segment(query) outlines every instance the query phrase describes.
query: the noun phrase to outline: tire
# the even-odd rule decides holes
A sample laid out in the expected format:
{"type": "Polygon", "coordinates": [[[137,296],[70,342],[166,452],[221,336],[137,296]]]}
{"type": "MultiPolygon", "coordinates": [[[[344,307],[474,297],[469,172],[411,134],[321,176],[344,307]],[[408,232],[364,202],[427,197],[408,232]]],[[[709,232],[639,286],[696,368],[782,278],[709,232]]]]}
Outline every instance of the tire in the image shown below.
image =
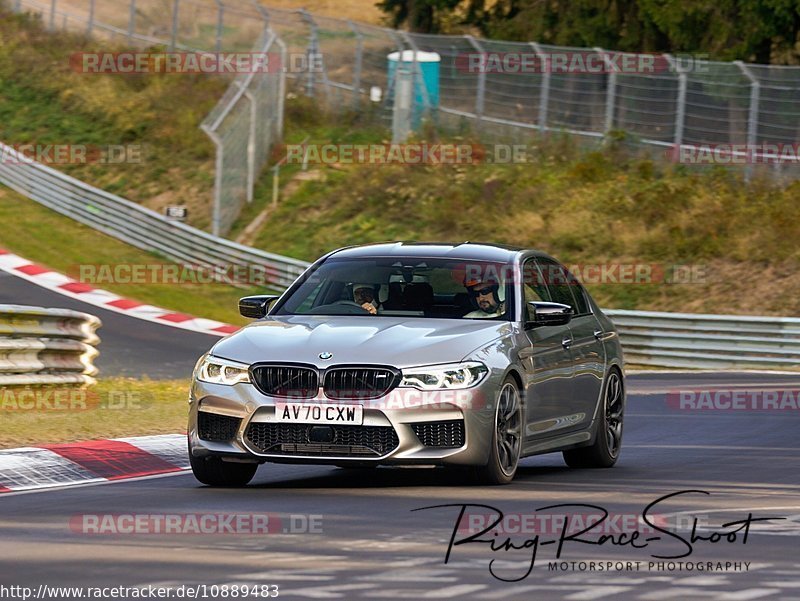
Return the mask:
{"type": "Polygon", "coordinates": [[[192,471],[196,479],[203,484],[214,487],[242,487],[249,483],[255,475],[258,467],[258,463],[247,463],[225,462],[219,457],[195,457],[190,454],[190,463],[192,471]]]}
{"type": "Polygon", "coordinates": [[[607,376],[603,394],[603,403],[593,444],[590,446],[564,451],[563,456],[567,466],[574,468],[610,468],[617,462],[621,449],[624,418],[625,398],[624,383],[620,372],[613,368],[607,376]]]}
{"type": "Polygon", "coordinates": [[[509,484],[513,480],[517,470],[521,450],[522,434],[522,410],[521,395],[514,379],[509,376],[504,381],[499,391],[496,404],[491,446],[489,459],[486,465],[478,467],[474,472],[479,483],[490,485],[498,485],[509,484]]]}

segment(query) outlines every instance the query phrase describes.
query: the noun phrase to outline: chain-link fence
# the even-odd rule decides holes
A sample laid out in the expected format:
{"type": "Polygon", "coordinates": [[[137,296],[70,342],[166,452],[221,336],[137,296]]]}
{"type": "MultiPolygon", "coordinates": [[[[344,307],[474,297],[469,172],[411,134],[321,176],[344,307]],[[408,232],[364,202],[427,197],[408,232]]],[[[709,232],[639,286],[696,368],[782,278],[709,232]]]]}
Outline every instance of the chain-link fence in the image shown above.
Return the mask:
{"type": "MultiPolygon", "coordinates": [[[[589,49],[451,36],[414,34],[296,11],[268,8],[253,0],[48,0],[9,0],[19,7],[36,8],[53,27],[72,27],[146,43],[164,39],[174,49],[248,49],[266,24],[285,43],[289,58],[287,70],[295,88],[339,111],[371,112],[390,126],[398,68],[393,68],[391,56],[409,58],[415,88],[414,115],[424,112],[437,126],[454,131],[472,131],[481,136],[510,142],[546,132],[565,132],[595,143],[612,134],[653,150],[666,159],[699,165],[731,163],[745,167],[749,176],[756,169],[791,178],[800,176],[797,154],[800,147],[800,67],[715,62],[692,56],[630,54],[597,48],[589,49]],[[418,56],[426,51],[438,55],[437,76],[433,81],[418,56]]],[[[241,182],[241,175],[231,176],[230,182],[241,182]]],[[[247,161],[244,149],[240,161],[247,161]]]]}
{"type": "Polygon", "coordinates": [[[253,72],[238,75],[217,105],[207,116],[200,127],[210,136],[216,147],[215,187],[212,220],[212,235],[221,235],[227,233],[239,214],[243,201],[252,202],[256,177],[267,161],[270,148],[281,139],[285,75],[281,66],[286,63],[286,51],[273,32],[265,32],[262,40],[255,48],[258,55],[278,59],[269,61],[278,66],[268,68],[266,72],[253,72]]]}
{"type": "MultiPolygon", "coordinates": [[[[213,52],[249,54],[252,63],[243,69],[234,68],[235,78],[220,101],[200,125],[216,146],[215,182],[212,215],[212,231],[214,235],[225,235],[238,216],[245,201],[251,201],[258,173],[267,162],[270,150],[281,139],[285,90],[286,48],[278,37],[268,29],[268,15],[255,4],[242,3],[232,6],[219,0],[212,2],[185,0],[53,0],[46,3],[35,0],[10,0],[15,11],[38,13],[48,28],[82,32],[132,47],[183,52],[207,53],[213,52]]],[[[215,64],[223,64],[225,57],[218,55],[215,64]]]]}
{"type": "Polygon", "coordinates": [[[533,133],[559,131],[602,142],[611,133],[655,150],[666,159],[692,165],[730,164],[744,167],[749,177],[757,168],[772,175],[795,179],[800,176],[800,67],[794,67],[710,61],[699,57],[624,53],[596,48],[590,49],[479,39],[473,37],[413,34],[297,12],[293,15],[281,10],[281,20],[295,38],[307,40],[307,47],[321,52],[322,70],[306,75],[303,88],[310,95],[323,96],[333,107],[365,109],[375,101],[374,86],[383,90],[381,108],[390,112],[393,84],[388,55],[398,50],[409,50],[414,76],[438,102],[430,102],[414,95],[413,101],[422,103],[433,123],[456,132],[466,129],[502,141],[521,140],[533,133]],[[438,76],[434,84],[422,74],[416,52],[435,52],[438,56],[438,76]]]}

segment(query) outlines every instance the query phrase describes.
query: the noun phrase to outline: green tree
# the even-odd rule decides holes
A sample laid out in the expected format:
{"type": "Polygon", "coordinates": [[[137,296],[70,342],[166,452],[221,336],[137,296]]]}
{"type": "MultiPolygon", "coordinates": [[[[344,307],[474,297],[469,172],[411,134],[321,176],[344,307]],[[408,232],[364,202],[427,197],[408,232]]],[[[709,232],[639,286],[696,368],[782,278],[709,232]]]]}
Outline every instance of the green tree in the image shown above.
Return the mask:
{"type": "Polygon", "coordinates": [[[382,0],[375,5],[384,12],[388,14],[390,22],[393,27],[407,27],[410,31],[422,33],[437,33],[441,30],[443,17],[450,16],[462,0],[382,0]]]}

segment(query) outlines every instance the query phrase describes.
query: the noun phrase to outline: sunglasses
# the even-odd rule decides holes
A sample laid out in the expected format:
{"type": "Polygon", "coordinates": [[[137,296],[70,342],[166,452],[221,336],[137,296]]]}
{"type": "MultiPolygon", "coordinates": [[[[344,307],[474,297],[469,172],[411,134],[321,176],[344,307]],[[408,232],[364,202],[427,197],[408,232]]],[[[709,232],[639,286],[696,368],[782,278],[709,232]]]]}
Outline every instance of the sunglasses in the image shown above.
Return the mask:
{"type": "Polygon", "coordinates": [[[490,294],[495,291],[495,287],[491,286],[488,286],[478,290],[472,289],[470,290],[470,294],[475,297],[482,295],[485,296],[490,294]]]}

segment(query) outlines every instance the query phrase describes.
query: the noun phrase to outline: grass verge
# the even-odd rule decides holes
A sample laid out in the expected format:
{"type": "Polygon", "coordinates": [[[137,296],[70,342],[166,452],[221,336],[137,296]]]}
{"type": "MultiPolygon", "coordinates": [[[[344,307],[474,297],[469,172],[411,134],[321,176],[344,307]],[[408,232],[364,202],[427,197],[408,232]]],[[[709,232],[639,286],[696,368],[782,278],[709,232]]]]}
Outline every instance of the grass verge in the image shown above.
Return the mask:
{"type": "Polygon", "coordinates": [[[185,432],[188,412],[189,380],[153,381],[146,379],[106,378],[90,389],[45,388],[25,389],[12,387],[0,388],[0,412],[4,426],[0,435],[0,448],[13,448],[32,445],[96,439],[185,432]]]}
{"type": "Polygon", "coordinates": [[[86,74],[73,69],[70,58],[78,53],[122,51],[124,47],[72,33],[47,31],[41,19],[27,14],[14,14],[0,2],[0,139],[7,144],[62,145],[83,145],[89,148],[130,145],[129,160],[118,162],[57,163],[52,166],[81,180],[157,210],[169,204],[186,204],[191,224],[204,229],[210,222],[210,206],[213,184],[214,145],[199,128],[201,121],[222,96],[229,82],[218,76],[155,73],[135,74],[86,74]]]}
{"type": "MultiPolygon", "coordinates": [[[[570,264],[603,306],[627,309],[724,313],[794,315],[800,312],[800,249],[794,241],[800,236],[800,181],[782,187],[762,178],[746,183],[739,172],[717,168],[698,171],[652,159],[617,142],[601,149],[583,150],[567,138],[556,136],[549,140],[529,139],[527,163],[442,165],[346,164],[311,165],[321,176],[300,186],[283,200],[256,237],[255,246],[309,261],[337,246],[392,240],[496,242],[542,249],[570,264]],[[650,269],[652,276],[633,283],[621,273],[623,269],[650,269]],[[610,275],[586,278],[604,266],[611,268],[610,275]]],[[[335,126],[315,126],[315,140],[335,143],[370,141],[361,134],[352,134],[340,120],[335,126]]],[[[428,141],[472,144],[473,139],[432,137],[428,141]]],[[[310,129],[303,121],[287,119],[289,128],[310,129]]]]}

